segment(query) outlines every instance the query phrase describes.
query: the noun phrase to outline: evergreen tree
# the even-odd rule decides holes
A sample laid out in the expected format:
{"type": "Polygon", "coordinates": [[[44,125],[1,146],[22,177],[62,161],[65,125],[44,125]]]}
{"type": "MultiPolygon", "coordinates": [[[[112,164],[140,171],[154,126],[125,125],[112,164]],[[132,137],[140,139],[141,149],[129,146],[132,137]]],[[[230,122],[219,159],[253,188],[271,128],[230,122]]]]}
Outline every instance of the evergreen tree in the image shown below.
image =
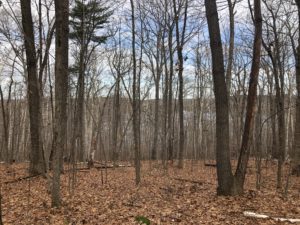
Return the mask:
{"type": "Polygon", "coordinates": [[[102,7],[102,1],[96,0],[89,1],[81,0],[76,0],[74,8],[71,10],[70,15],[71,19],[70,20],[71,31],[70,32],[70,38],[78,43],[83,45],[86,47],[92,43],[98,45],[105,42],[108,37],[97,33],[102,29],[103,29],[105,24],[108,23],[108,18],[112,15],[112,11],[107,7],[102,7]]]}
{"type": "MultiPolygon", "coordinates": [[[[84,114],[84,101],[85,79],[84,75],[93,52],[95,51],[96,47],[105,42],[108,36],[103,35],[101,31],[108,22],[109,17],[112,15],[112,11],[107,7],[103,7],[102,1],[96,0],[84,1],[86,0],[76,0],[74,8],[70,11],[70,24],[71,28],[69,36],[71,40],[73,40],[78,47],[77,57],[75,57],[77,61],[76,63],[75,72],[78,72],[77,95],[76,111],[74,127],[74,131],[72,143],[78,143],[77,154],[75,152],[71,152],[71,159],[75,163],[73,155],[78,155],[78,161],[85,161],[85,155],[84,148],[85,150],[84,135],[85,131],[84,129],[85,125],[84,114]]],[[[71,150],[75,151],[75,146],[72,146],[71,150]]]]}

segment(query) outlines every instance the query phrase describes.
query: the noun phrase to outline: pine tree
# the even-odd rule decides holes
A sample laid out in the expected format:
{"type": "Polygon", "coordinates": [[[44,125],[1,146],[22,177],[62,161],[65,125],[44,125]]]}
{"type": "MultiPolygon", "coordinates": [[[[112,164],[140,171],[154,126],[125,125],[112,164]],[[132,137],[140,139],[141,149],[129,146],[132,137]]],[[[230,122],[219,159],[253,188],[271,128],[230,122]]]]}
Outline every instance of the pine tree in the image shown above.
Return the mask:
{"type": "MultiPolygon", "coordinates": [[[[70,13],[70,24],[71,28],[69,36],[71,40],[75,41],[75,42],[78,47],[78,52],[76,65],[79,65],[73,69],[78,73],[77,96],[77,108],[75,118],[75,122],[74,133],[72,143],[78,142],[78,161],[85,161],[84,152],[85,147],[84,138],[84,129],[85,125],[84,116],[84,99],[85,79],[84,75],[92,53],[95,51],[96,47],[103,43],[107,40],[108,36],[101,34],[101,31],[108,22],[109,17],[113,14],[109,8],[102,5],[102,1],[96,0],[87,1],[81,0],[76,0],[73,8],[70,13]]],[[[72,161],[74,161],[74,152],[71,152],[72,161]]],[[[73,151],[76,146],[72,146],[73,151]]]]}
{"type": "Polygon", "coordinates": [[[96,44],[100,44],[105,42],[108,36],[102,35],[98,35],[98,31],[104,28],[104,26],[108,21],[109,17],[112,15],[112,11],[107,7],[103,7],[101,1],[97,0],[88,1],[87,3],[83,0],[76,0],[74,8],[70,11],[70,18],[71,16],[70,23],[71,29],[69,37],[85,47],[93,43],[96,44]]]}

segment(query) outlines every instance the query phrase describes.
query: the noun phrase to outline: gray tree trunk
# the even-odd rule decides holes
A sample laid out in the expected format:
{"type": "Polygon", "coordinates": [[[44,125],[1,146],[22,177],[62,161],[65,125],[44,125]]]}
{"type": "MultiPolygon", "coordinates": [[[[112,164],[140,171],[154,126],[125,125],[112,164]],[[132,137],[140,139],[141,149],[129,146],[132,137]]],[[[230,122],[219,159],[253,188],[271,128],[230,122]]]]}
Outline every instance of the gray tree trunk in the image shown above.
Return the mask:
{"type": "Polygon", "coordinates": [[[241,147],[236,173],[234,179],[234,184],[232,190],[232,194],[234,195],[238,194],[239,195],[243,193],[244,185],[245,178],[247,170],[247,166],[250,154],[250,140],[252,136],[255,114],[255,110],[257,95],[257,89],[259,72],[260,64],[261,53],[262,37],[262,27],[261,4],[260,0],[254,0],[254,14],[255,34],[253,48],[252,66],[251,69],[249,85],[248,94],[247,105],[247,109],[245,121],[241,147]]]}
{"type": "Polygon", "coordinates": [[[132,33],[132,47],[133,69],[133,90],[132,99],[133,121],[133,134],[134,144],[135,166],[135,171],[136,179],[135,177],[136,185],[140,184],[141,178],[140,171],[141,169],[140,156],[140,136],[139,132],[140,126],[139,121],[140,123],[139,116],[139,96],[137,72],[136,52],[135,43],[136,45],[135,38],[135,10],[134,1],[130,0],[131,5],[132,33]]]}
{"type": "Polygon", "coordinates": [[[33,24],[31,10],[31,0],[21,0],[20,3],[21,3],[22,23],[25,42],[26,58],[27,65],[28,85],[28,102],[29,106],[30,126],[31,147],[30,154],[30,162],[29,171],[32,175],[44,173],[45,171],[45,166],[43,154],[43,149],[41,138],[42,137],[41,130],[41,107],[40,94],[37,70],[37,60],[35,46],[33,24]]]}
{"type": "Polygon", "coordinates": [[[217,7],[216,0],[205,0],[206,14],[208,24],[210,40],[210,44],[212,56],[212,68],[214,87],[215,100],[216,114],[216,149],[217,171],[218,184],[217,193],[220,195],[230,195],[233,182],[233,176],[231,168],[230,158],[229,137],[229,107],[227,91],[225,79],[225,75],[223,53],[220,31],[217,7]]]}
{"type": "Polygon", "coordinates": [[[227,87],[228,97],[230,97],[231,82],[232,76],[232,72],[233,56],[234,50],[235,32],[234,11],[235,1],[233,4],[231,0],[227,0],[228,4],[229,15],[230,25],[230,37],[229,44],[228,57],[228,61],[226,73],[226,83],[227,87]]]}
{"type": "MultiPolygon", "coordinates": [[[[297,174],[297,176],[300,176],[300,30],[298,30],[299,35],[298,38],[298,42],[296,60],[296,80],[297,86],[296,84],[297,90],[297,94],[298,92],[296,103],[296,120],[295,125],[294,142],[294,158],[293,169],[293,173],[297,174]]],[[[298,8],[298,21],[299,19],[298,25],[300,25],[300,0],[295,0],[298,8]]]]}
{"type": "Polygon", "coordinates": [[[178,156],[179,160],[178,164],[178,168],[183,168],[183,155],[185,146],[184,143],[185,138],[184,129],[184,115],[183,94],[184,85],[183,74],[183,65],[184,61],[183,56],[183,50],[185,35],[186,26],[187,20],[187,16],[188,4],[189,0],[185,0],[184,3],[183,8],[181,8],[179,5],[177,9],[177,5],[176,0],[173,0],[173,5],[175,16],[174,20],[175,20],[176,45],[176,47],[178,60],[177,64],[179,87],[179,94],[178,98],[179,108],[179,142],[179,154],[178,156]],[[183,26],[180,34],[179,21],[179,14],[182,9],[185,10],[184,11],[183,26]]]}
{"type": "Polygon", "coordinates": [[[63,153],[66,148],[67,111],[68,82],[68,43],[69,25],[68,21],[69,11],[69,0],[55,0],[56,33],[56,44],[55,53],[56,57],[55,62],[55,108],[54,123],[53,146],[53,173],[52,196],[52,207],[58,207],[61,205],[60,188],[60,170],[62,162],[63,153]]]}

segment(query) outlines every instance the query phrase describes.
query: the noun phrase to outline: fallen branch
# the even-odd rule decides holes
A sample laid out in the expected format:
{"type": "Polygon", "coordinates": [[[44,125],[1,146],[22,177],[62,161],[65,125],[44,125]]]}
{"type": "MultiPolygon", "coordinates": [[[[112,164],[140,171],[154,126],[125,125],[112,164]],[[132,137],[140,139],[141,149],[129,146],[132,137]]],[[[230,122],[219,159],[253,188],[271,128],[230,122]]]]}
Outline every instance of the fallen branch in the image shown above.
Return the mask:
{"type": "Polygon", "coordinates": [[[36,175],[30,175],[25,177],[21,177],[11,181],[2,182],[5,184],[9,184],[18,182],[32,178],[41,176],[43,174],[38,174],[36,175]]]}
{"type": "Polygon", "coordinates": [[[278,222],[285,222],[296,223],[300,223],[300,219],[280,218],[282,217],[274,217],[263,214],[259,214],[252,212],[248,211],[244,211],[243,214],[244,216],[253,218],[262,219],[270,219],[274,220],[278,222]]]}
{"type": "MultiPolygon", "coordinates": [[[[215,167],[218,166],[214,163],[205,163],[205,166],[208,167],[215,167]]],[[[247,166],[247,169],[254,169],[257,167],[253,166],[247,166]]],[[[263,169],[264,168],[268,168],[265,166],[260,167],[263,169]]]]}
{"type": "Polygon", "coordinates": [[[112,168],[127,167],[134,167],[131,165],[126,165],[120,164],[114,165],[110,164],[106,165],[104,164],[100,164],[102,165],[95,165],[94,168],[112,168]]]}
{"type": "MultiPolygon", "coordinates": [[[[103,165],[95,165],[92,167],[82,167],[76,168],[76,171],[84,172],[88,172],[90,169],[94,168],[99,170],[100,169],[109,169],[113,168],[126,167],[134,167],[131,165],[114,165],[116,166],[112,165],[105,165],[101,164],[103,165]]],[[[67,169],[69,170],[65,170],[65,172],[69,172],[74,170],[72,169],[67,169]]]]}
{"type": "Polygon", "coordinates": [[[203,185],[203,182],[202,181],[198,181],[192,180],[181,178],[173,178],[174,180],[178,180],[179,181],[192,183],[196,184],[203,185]]]}
{"type": "Polygon", "coordinates": [[[205,162],[205,166],[208,167],[216,167],[216,164],[206,163],[205,162]]]}
{"type": "Polygon", "coordinates": [[[113,168],[111,167],[105,167],[99,166],[95,166],[93,167],[87,167],[73,168],[63,171],[66,172],[71,172],[75,171],[82,172],[91,172],[89,171],[93,168],[97,169],[108,168],[113,168]]]}

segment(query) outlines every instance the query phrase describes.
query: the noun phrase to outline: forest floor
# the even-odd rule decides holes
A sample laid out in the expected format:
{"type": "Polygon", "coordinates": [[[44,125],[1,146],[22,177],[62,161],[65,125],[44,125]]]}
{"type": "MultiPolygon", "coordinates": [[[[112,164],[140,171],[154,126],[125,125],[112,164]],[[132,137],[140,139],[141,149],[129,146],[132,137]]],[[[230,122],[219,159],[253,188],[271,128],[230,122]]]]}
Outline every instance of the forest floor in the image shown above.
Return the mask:
{"type": "MultiPolygon", "coordinates": [[[[166,172],[158,162],[154,163],[150,166],[149,162],[144,162],[142,169],[142,182],[137,188],[135,184],[135,172],[133,167],[125,167],[102,169],[79,170],[76,175],[77,182],[73,195],[70,189],[70,183],[71,173],[67,171],[61,176],[63,206],[59,209],[51,208],[51,202],[47,180],[41,177],[19,180],[12,183],[7,182],[26,176],[28,164],[15,164],[10,166],[0,165],[3,225],[11,224],[15,225],[20,224],[56,224],[69,225],[89,224],[93,225],[100,224],[106,225],[113,224],[138,224],[135,220],[138,215],[148,218],[152,224],[163,224],[167,225],[176,224],[285,224],[281,222],[277,222],[273,219],[260,219],[245,217],[242,212],[249,211],[276,217],[295,218],[300,219],[300,179],[294,176],[290,177],[288,196],[284,196],[284,191],[276,191],[276,165],[271,163],[267,165],[263,164],[262,177],[262,188],[258,191],[255,187],[256,177],[254,161],[249,166],[244,196],[234,197],[222,197],[216,196],[216,168],[204,166],[202,161],[194,162],[192,167],[190,161],[186,161],[184,170],[180,170],[171,165],[166,172]]],[[[286,183],[286,175],[283,182],[286,183]]]]}

